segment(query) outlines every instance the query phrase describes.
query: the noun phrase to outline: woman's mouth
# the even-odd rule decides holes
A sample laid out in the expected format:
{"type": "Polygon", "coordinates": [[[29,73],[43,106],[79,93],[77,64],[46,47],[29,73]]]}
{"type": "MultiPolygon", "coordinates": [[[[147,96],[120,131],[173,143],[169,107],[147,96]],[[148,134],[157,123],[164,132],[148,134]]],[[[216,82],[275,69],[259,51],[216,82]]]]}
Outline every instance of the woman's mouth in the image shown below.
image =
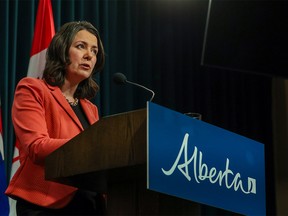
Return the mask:
{"type": "Polygon", "coordinates": [[[80,67],[86,70],[90,70],[90,68],[91,68],[89,64],[80,64],[80,67]]]}

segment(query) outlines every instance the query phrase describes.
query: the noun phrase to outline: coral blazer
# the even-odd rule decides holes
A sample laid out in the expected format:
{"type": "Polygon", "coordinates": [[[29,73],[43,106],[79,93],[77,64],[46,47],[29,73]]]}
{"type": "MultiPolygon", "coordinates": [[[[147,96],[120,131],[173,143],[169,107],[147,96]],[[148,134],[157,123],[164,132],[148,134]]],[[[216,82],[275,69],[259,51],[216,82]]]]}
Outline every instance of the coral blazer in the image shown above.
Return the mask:
{"type": "MultiPolygon", "coordinates": [[[[21,198],[37,205],[52,208],[60,208],[65,206],[73,197],[77,188],[45,180],[45,174],[44,163],[46,156],[64,144],[69,140],[84,130],[78,118],[63,95],[59,87],[51,86],[41,79],[31,78],[26,77],[19,82],[16,89],[12,110],[12,119],[17,140],[19,144],[19,148],[20,166],[14,175],[5,193],[12,198],[21,198]]],[[[87,118],[90,124],[94,123],[99,119],[97,106],[85,99],[80,99],[80,103],[87,118]]]]}

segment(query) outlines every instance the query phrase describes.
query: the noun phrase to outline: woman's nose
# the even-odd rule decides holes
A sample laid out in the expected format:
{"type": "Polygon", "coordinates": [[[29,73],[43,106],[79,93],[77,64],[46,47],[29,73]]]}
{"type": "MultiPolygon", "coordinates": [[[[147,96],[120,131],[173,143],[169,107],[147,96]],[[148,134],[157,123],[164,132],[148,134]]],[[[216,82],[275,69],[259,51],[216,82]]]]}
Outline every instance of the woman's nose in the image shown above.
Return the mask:
{"type": "Polygon", "coordinates": [[[90,60],[92,58],[94,53],[91,51],[87,50],[84,55],[84,59],[89,59],[90,60]]]}

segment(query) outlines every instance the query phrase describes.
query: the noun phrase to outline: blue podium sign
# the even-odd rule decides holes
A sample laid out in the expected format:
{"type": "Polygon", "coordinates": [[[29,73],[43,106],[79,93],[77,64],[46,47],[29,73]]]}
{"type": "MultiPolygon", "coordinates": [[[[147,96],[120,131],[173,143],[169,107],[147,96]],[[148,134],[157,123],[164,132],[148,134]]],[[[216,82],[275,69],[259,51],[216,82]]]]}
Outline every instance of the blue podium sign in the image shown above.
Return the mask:
{"type": "Polygon", "coordinates": [[[260,143],[199,120],[194,119],[185,115],[150,102],[148,102],[147,107],[147,181],[147,188],[162,193],[208,205],[234,212],[247,215],[266,215],[265,198],[265,172],[264,145],[260,143]]]}

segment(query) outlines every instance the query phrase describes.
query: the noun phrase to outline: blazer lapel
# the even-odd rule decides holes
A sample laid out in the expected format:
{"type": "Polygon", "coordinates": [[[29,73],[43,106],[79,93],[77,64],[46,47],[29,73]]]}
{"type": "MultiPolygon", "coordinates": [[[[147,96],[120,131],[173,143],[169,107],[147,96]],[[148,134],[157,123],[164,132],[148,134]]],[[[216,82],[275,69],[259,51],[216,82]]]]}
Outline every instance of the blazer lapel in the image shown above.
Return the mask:
{"type": "Polygon", "coordinates": [[[97,119],[94,112],[92,111],[90,106],[86,106],[88,105],[86,104],[87,102],[83,99],[81,99],[79,100],[82,107],[84,113],[88,120],[90,124],[91,125],[97,121],[97,119]]]}
{"type": "Polygon", "coordinates": [[[46,83],[46,84],[51,91],[51,93],[55,99],[56,101],[65,111],[78,126],[81,130],[84,130],[81,123],[73,110],[69,104],[66,100],[61,91],[59,87],[55,86],[51,86],[46,83]]]}

